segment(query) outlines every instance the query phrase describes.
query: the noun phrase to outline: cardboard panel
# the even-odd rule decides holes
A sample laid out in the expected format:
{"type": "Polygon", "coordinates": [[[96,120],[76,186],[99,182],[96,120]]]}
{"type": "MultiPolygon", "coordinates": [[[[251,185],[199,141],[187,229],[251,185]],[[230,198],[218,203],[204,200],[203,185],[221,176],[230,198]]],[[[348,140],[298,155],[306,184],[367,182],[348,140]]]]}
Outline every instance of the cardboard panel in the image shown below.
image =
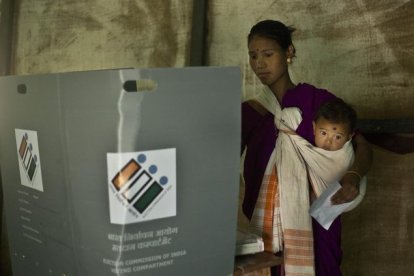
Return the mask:
{"type": "Polygon", "coordinates": [[[198,268],[197,275],[225,275],[233,272],[237,212],[240,147],[240,75],[238,68],[184,68],[180,69],[145,69],[111,70],[0,78],[0,123],[1,138],[0,149],[7,221],[13,270],[13,275],[44,275],[49,273],[63,275],[112,275],[138,272],[142,275],[190,275],[198,268]],[[135,89],[139,92],[128,92],[123,88],[135,89]],[[124,85],[130,80],[136,85],[124,85]]]}

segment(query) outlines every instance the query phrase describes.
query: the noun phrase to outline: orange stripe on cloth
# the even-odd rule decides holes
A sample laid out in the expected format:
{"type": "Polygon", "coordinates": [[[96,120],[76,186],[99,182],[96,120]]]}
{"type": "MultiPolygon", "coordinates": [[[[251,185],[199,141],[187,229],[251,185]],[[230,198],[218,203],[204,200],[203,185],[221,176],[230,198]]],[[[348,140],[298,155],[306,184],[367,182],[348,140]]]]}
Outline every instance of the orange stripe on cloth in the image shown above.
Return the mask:
{"type": "Polygon", "coordinates": [[[290,249],[285,248],[285,252],[284,250],[285,256],[284,261],[285,265],[300,266],[305,266],[312,267],[314,264],[314,260],[313,256],[311,256],[307,255],[306,257],[303,255],[296,255],[289,250],[290,249]]]}
{"type": "Polygon", "coordinates": [[[272,169],[272,170],[270,175],[264,177],[265,184],[267,188],[266,192],[266,196],[264,209],[263,226],[263,234],[262,234],[264,245],[264,250],[272,253],[273,229],[273,216],[275,204],[275,193],[278,187],[277,175],[276,170],[276,165],[272,169]]]}
{"type": "Polygon", "coordinates": [[[284,256],[286,265],[301,266],[313,266],[314,262],[313,243],[312,231],[293,229],[284,229],[284,256]]]}
{"type": "Polygon", "coordinates": [[[314,276],[314,273],[295,273],[291,272],[290,271],[289,276],[314,276]]]}

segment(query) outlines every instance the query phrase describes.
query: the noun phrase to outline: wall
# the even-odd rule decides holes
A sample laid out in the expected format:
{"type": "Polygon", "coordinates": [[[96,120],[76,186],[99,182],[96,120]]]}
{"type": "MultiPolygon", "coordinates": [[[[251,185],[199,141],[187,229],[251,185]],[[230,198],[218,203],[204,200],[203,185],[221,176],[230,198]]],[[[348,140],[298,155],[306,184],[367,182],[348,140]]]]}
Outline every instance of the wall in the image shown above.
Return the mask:
{"type": "Polygon", "coordinates": [[[48,0],[21,0],[16,3],[15,16],[14,47],[12,69],[12,74],[27,74],[102,69],[108,68],[184,66],[189,59],[189,48],[192,14],[192,0],[183,1],[177,0],[125,0],[121,1],[101,0],[62,0],[58,1],[48,0]]]}
{"type": "Polygon", "coordinates": [[[374,147],[375,158],[373,166],[369,173],[366,198],[357,209],[344,215],[342,220],[344,225],[343,236],[344,264],[344,275],[411,275],[414,270],[414,254],[412,248],[414,241],[414,204],[413,200],[414,192],[413,178],[414,174],[413,168],[414,160],[414,154],[399,155],[374,147]]]}
{"type": "MultiPolygon", "coordinates": [[[[301,1],[297,0],[281,1],[259,0],[253,2],[247,0],[231,1],[211,0],[209,6],[209,16],[208,59],[210,65],[229,65],[240,66],[244,75],[243,84],[243,99],[253,98],[260,83],[249,69],[246,38],[251,26],[258,21],[265,19],[276,19],[293,26],[297,29],[293,37],[297,52],[297,56],[289,70],[294,82],[307,82],[328,89],[352,104],[356,108],[360,118],[381,119],[404,118],[414,118],[414,77],[414,34],[412,28],[414,21],[414,1],[400,0],[391,1],[379,0],[333,1],[328,0],[314,1],[301,1]]],[[[414,194],[413,178],[414,154],[399,155],[374,147],[374,164],[368,175],[368,185],[366,198],[358,208],[343,216],[343,243],[344,259],[342,268],[345,275],[411,275],[414,270],[414,254],[410,247],[414,242],[414,207],[412,201],[414,194]]]]}

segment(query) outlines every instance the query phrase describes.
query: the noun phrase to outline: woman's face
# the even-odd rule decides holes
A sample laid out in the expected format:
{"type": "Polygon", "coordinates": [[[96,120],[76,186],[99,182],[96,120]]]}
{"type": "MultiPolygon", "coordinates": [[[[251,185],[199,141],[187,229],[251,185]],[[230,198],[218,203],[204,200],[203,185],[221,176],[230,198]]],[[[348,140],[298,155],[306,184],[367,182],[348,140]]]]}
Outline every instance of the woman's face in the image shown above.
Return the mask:
{"type": "Polygon", "coordinates": [[[249,55],[249,60],[251,68],[263,84],[271,87],[277,84],[283,77],[288,76],[287,65],[287,53],[279,45],[276,41],[263,37],[258,36],[254,36],[251,40],[248,45],[249,55]]]}

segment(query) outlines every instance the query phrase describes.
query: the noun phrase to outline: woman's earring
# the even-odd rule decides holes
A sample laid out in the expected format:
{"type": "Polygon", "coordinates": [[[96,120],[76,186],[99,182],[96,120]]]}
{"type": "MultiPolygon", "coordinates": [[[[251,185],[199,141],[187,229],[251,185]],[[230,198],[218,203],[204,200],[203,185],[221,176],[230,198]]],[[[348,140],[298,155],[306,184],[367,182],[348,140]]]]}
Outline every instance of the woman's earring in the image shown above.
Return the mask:
{"type": "Polygon", "coordinates": [[[292,58],[290,57],[287,58],[287,63],[290,64],[292,63],[292,58]]]}

